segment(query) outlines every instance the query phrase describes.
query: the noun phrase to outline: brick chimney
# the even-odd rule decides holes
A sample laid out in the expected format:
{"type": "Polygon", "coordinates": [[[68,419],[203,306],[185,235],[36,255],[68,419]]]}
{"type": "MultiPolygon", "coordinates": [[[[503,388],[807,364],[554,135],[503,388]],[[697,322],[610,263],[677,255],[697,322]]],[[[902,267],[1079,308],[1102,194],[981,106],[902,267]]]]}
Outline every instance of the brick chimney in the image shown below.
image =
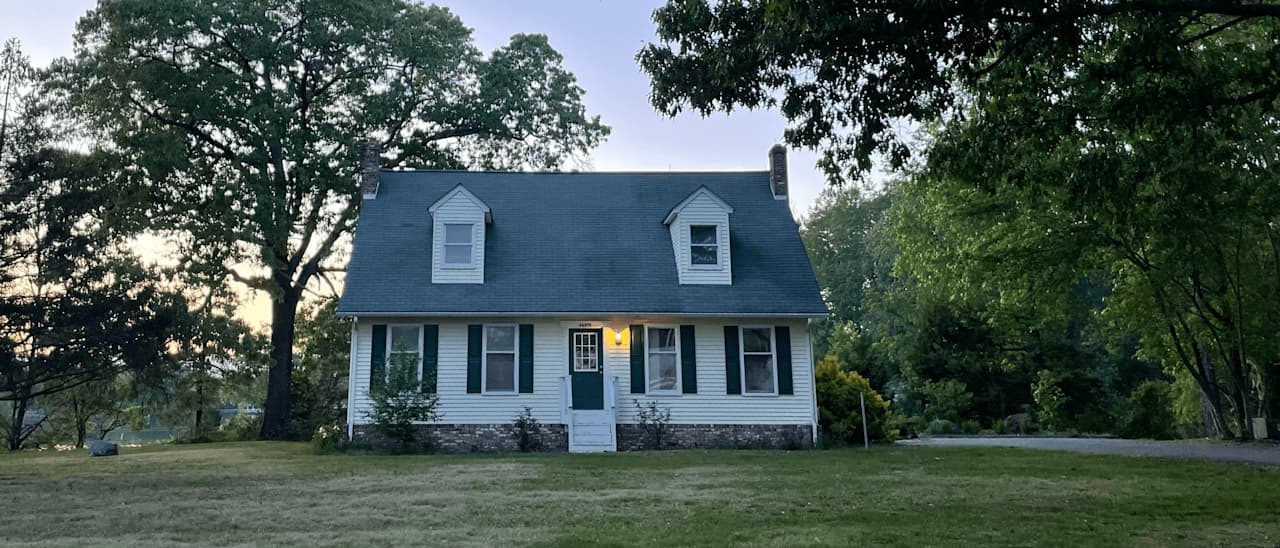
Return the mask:
{"type": "Polygon", "coordinates": [[[787,171],[786,148],[780,144],[776,144],[769,150],[769,175],[771,190],[775,199],[782,200],[787,200],[788,192],[788,178],[787,171]]]}
{"type": "Polygon", "coordinates": [[[381,146],[378,142],[370,140],[361,144],[360,175],[360,187],[363,199],[376,199],[379,184],[379,178],[381,146]]]}

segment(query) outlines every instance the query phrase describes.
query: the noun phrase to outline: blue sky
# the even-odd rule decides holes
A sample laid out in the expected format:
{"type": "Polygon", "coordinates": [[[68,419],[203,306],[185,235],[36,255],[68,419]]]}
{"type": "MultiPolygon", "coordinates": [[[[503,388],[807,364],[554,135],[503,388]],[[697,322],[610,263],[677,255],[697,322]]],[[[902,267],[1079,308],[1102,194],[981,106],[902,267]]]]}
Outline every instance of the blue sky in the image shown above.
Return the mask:
{"type": "MultiPolygon", "coordinates": [[[[635,52],[655,37],[650,15],[662,0],[607,1],[603,0],[469,0],[436,2],[453,10],[473,30],[476,44],[486,52],[502,45],[515,33],[543,33],[563,56],[566,67],[573,72],[586,92],[585,101],[590,113],[599,114],[613,130],[608,141],[592,153],[589,166],[594,170],[766,170],[768,148],[781,139],[786,120],[776,111],[742,111],[703,118],[695,114],[683,114],[671,120],[660,115],[648,104],[649,82],[634,61],[635,52]]],[[[0,39],[17,37],[37,64],[71,53],[74,24],[77,18],[96,3],[90,0],[27,1],[3,0],[5,17],[0,20],[0,39]]],[[[793,212],[804,217],[824,185],[823,177],[814,167],[815,155],[808,151],[791,150],[789,158],[793,212]]]]}

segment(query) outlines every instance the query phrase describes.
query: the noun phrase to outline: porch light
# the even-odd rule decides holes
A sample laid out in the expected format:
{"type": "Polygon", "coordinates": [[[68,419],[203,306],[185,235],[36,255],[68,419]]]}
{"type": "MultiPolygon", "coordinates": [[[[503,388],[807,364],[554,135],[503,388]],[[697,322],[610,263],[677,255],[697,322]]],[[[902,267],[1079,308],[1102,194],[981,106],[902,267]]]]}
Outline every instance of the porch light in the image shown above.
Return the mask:
{"type": "Polygon", "coordinates": [[[622,343],[622,331],[618,329],[614,329],[614,339],[615,345],[620,346],[622,343]]]}

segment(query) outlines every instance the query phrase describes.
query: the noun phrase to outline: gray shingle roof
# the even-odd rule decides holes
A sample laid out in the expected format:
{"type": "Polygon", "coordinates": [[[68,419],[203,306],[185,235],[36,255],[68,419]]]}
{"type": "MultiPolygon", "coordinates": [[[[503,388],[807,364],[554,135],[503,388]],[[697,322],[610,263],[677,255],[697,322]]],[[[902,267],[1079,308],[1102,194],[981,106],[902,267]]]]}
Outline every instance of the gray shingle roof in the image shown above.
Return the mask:
{"type": "Polygon", "coordinates": [[[816,279],[785,201],[772,198],[767,172],[665,173],[514,173],[439,171],[383,171],[377,197],[363,204],[339,312],[346,315],[393,314],[549,314],[553,313],[682,315],[826,315],[816,279]],[[733,285],[679,285],[668,227],[662,223],[668,211],[700,186],[705,186],[735,209],[730,221],[733,285]],[[486,227],[484,284],[431,284],[432,221],[427,208],[460,183],[491,208],[493,223],[486,227]]]}

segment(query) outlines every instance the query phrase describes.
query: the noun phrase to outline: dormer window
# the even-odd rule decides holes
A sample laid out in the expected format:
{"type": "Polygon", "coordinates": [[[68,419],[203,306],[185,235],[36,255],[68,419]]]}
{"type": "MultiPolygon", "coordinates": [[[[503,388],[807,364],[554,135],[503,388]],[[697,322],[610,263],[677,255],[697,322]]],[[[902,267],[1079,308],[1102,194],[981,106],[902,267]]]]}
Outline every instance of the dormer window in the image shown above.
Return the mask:
{"type": "Polygon", "coordinates": [[[691,265],[695,268],[719,268],[720,260],[718,231],[716,225],[690,225],[690,257],[691,265]]]}
{"type": "Polygon", "coordinates": [[[669,227],[675,264],[680,284],[732,285],[732,265],[729,217],[733,212],[732,207],[704,186],[700,186],[682,201],[671,209],[663,222],[669,227]]]}
{"type": "Polygon", "coordinates": [[[449,268],[472,268],[474,264],[474,224],[446,223],[444,227],[445,238],[444,243],[444,267],[449,268]]]}
{"type": "Polygon", "coordinates": [[[432,284],[480,284],[484,282],[485,255],[487,226],[494,222],[489,207],[460,183],[436,201],[428,210],[432,218],[432,241],[431,245],[432,263],[432,284]]]}

